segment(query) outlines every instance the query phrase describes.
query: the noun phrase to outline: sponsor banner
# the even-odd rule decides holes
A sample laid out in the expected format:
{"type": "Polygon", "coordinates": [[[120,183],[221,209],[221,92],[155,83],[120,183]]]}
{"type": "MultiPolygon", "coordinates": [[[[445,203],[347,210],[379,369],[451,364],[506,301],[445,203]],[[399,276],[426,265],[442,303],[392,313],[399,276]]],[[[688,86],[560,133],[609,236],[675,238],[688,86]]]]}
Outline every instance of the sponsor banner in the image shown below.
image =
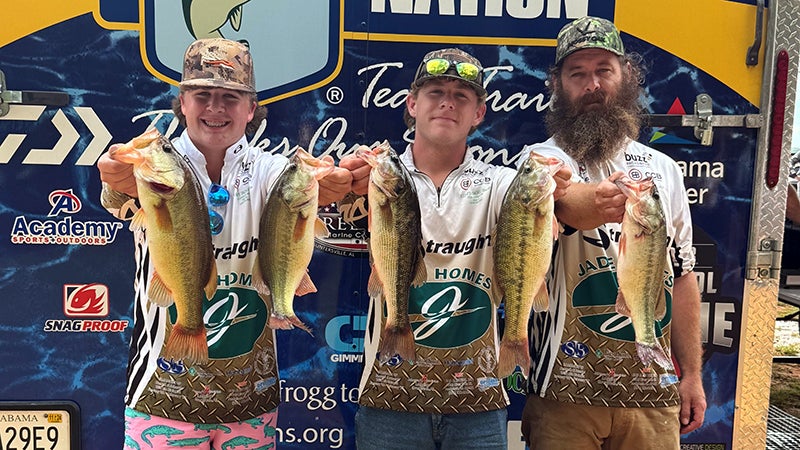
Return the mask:
{"type": "MultiPolygon", "coordinates": [[[[7,189],[0,191],[0,233],[4,233],[2,272],[6,307],[12,309],[0,327],[0,341],[7,343],[0,398],[69,398],[80,404],[84,414],[82,436],[86,449],[123,447],[123,406],[129,333],[135,322],[131,315],[134,246],[126,224],[115,219],[99,204],[100,182],[94,163],[109,143],[126,141],[152,124],[173,138],[181,131],[170,111],[183,51],[201,25],[181,8],[200,8],[204,2],[99,1],[99,10],[67,14],[45,27],[33,27],[22,37],[0,40],[0,64],[9,88],[69,92],[71,101],[67,107],[16,108],[0,121],[0,164],[7,189]]],[[[632,7],[584,1],[472,1],[370,0],[354,5],[339,1],[311,2],[312,8],[289,8],[292,2],[230,2],[230,12],[242,6],[241,24],[227,15],[216,33],[250,42],[256,59],[259,97],[270,108],[267,124],[251,140],[268,152],[287,154],[296,144],[339,160],[360,145],[388,140],[397,151],[404,151],[414,135],[406,132],[401,118],[407,89],[419,60],[427,51],[460,42],[483,62],[488,93],[486,122],[470,138],[470,152],[484,161],[513,166],[523,146],[548,138],[542,121],[549,104],[545,75],[553,57],[554,34],[570,17],[587,13],[624,21],[632,7]]],[[[353,427],[366,326],[368,262],[365,205],[356,198],[320,210],[331,236],[318,240],[309,270],[319,292],[298,298],[294,307],[315,332],[280,331],[277,344],[281,380],[264,380],[264,387],[279,382],[282,403],[277,430],[281,449],[354,448],[353,427]]],[[[724,445],[731,443],[744,280],[740,265],[745,258],[755,154],[740,149],[755,148],[756,130],[715,129],[714,148],[701,147],[690,129],[646,129],[639,139],[675,158],[684,174],[695,224],[696,272],[703,294],[704,377],[709,406],[704,427],[682,438],[685,445],[724,445]],[[710,383],[723,377],[729,384],[710,383]]],[[[755,113],[746,89],[732,86],[678,54],[633,33],[624,35],[626,45],[647,60],[646,94],[649,112],[660,114],[685,109],[701,91],[713,97],[716,114],[755,113]]],[[[502,381],[512,400],[509,412],[509,448],[522,448],[517,433],[524,397],[524,379],[518,371],[502,381]]],[[[485,235],[459,243],[427,243],[431,252],[468,253],[487,243],[485,235]]],[[[254,250],[252,241],[217,250],[217,258],[240,258],[254,250]]],[[[581,342],[570,342],[561,349],[577,359],[590,350],[581,342]]],[[[161,360],[164,370],[181,371],[183,367],[161,360]]]]}

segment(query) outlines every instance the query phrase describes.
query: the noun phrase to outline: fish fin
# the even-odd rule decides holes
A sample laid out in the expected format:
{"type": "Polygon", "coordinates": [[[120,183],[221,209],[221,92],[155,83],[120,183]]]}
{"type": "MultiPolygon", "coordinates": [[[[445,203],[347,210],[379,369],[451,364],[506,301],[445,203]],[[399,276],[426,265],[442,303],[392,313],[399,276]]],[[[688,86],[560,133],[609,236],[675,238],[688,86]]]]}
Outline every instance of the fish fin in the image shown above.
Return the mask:
{"type": "Polygon", "coordinates": [[[290,330],[296,327],[301,329],[313,336],[313,334],[309,328],[295,315],[287,316],[275,314],[273,311],[268,322],[268,326],[273,329],[277,329],[290,330]]]}
{"type": "Polygon", "coordinates": [[[270,290],[268,285],[264,279],[260,265],[257,260],[254,264],[253,271],[252,284],[260,296],[264,299],[268,298],[270,295],[270,290]]]}
{"type": "Polygon", "coordinates": [[[623,315],[629,317],[631,316],[631,312],[623,295],[622,291],[618,291],[618,294],[616,300],[616,304],[615,308],[618,313],[623,315]]]}
{"type": "Polygon", "coordinates": [[[302,240],[305,233],[306,223],[309,219],[300,215],[298,215],[294,225],[294,229],[292,235],[292,242],[298,242],[302,240]]]}
{"type": "Polygon", "coordinates": [[[229,15],[229,19],[231,26],[235,31],[239,31],[241,26],[243,6],[239,5],[231,11],[229,15]]]}
{"type": "Polygon", "coordinates": [[[411,283],[411,286],[418,287],[422,285],[427,279],[427,270],[423,258],[422,254],[420,253],[417,258],[417,260],[414,277],[411,283]]]}
{"type": "Polygon", "coordinates": [[[207,282],[205,286],[204,285],[204,290],[207,300],[213,299],[217,289],[217,282],[218,274],[216,265],[216,261],[212,258],[211,264],[211,268],[207,282]]]}
{"type": "Polygon", "coordinates": [[[133,216],[129,225],[129,231],[142,230],[146,230],[146,214],[143,208],[139,208],[133,216]]]}
{"type": "Polygon", "coordinates": [[[159,306],[167,307],[173,304],[174,300],[171,292],[168,287],[164,283],[158,273],[154,271],[148,287],[147,293],[149,300],[159,306]]]}
{"type": "Polygon", "coordinates": [[[315,222],[315,237],[322,238],[327,238],[330,234],[328,229],[324,222],[318,217],[315,222]]]}
{"type": "Polygon", "coordinates": [[[618,247],[618,259],[622,259],[625,253],[627,244],[627,240],[626,236],[627,234],[623,232],[621,235],[618,247]]]}
{"type": "Polygon", "coordinates": [[[538,312],[544,311],[548,309],[549,305],[549,296],[546,283],[543,281],[537,293],[535,294],[533,302],[533,309],[538,312]]]}
{"type": "Polygon", "coordinates": [[[645,365],[649,365],[653,362],[655,362],[665,370],[674,371],[675,369],[671,359],[666,353],[658,341],[656,341],[654,345],[650,345],[638,342],[636,344],[637,353],[640,359],[645,365]]]}
{"type": "Polygon", "coordinates": [[[172,328],[162,354],[166,358],[171,358],[177,360],[183,360],[192,363],[203,363],[208,362],[208,346],[206,338],[206,330],[203,325],[194,330],[185,328],[178,323],[175,323],[172,328]]]}
{"type": "Polygon", "coordinates": [[[561,224],[555,216],[553,216],[552,225],[552,236],[554,241],[558,239],[559,234],[563,232],[564,230],[563,226],[561,224]]]}
{"type": "Polygon", "coordinates": [[[302,296],[306,294],[311,293],[317,292],[317,289],[310,277],[308,270],[306,270],[295,292],[295,295],[302,296]]]}
{"type": "Polygon", "coordinates": [[[378,298],[382,296],[383,289],[383,285],[373,263],[371,270],[370,276],[368,281],[367,290],[369,296],[374,298],[378,298]]]}
{"type": "Polygon", "coordinates": [[[416,358],[414,343],[414,338],[410,326],[406,326],[402,327],[394,325],[387,325],[381,332],[380,342],[378,350],[380,354],[380,360],[384,363],[398,354],[404,360],[413,362],[416,358]]]}
{"type": "Polygon", "coordinates": [[[512,374],[518,365],[522,370],[525,375],[530,366],[530,357],[527,339],[522,339],[506,340],[505,338],[501,341],[498,359],[498,377],[504,378],[512,374]]]}

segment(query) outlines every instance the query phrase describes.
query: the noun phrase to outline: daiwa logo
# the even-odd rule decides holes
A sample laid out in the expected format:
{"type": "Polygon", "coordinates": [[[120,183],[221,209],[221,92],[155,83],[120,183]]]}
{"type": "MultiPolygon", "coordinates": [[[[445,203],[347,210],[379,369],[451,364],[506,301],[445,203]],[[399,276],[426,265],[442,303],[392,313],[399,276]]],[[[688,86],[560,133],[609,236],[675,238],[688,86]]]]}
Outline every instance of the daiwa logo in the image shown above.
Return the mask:
{"type": "Polygon", "coordinates": [[[491,300],[486,292],[470,284],[459,282],[429,282],[418,288],[413,288],[410,295],[409,314],[416,344],[436,348],[453,348],[463,346],[480,338],[489,329],[494,309],[491,300]]]}
{"type": "Polygon", "coordinates": [[[256,78],[256,89],[261,100],[283,98],[314,89],[325,84],[336,75],[342,52],[342,19],[344,1],[306,0],[298,8],[296,0],[274,0],[263,2],[253,2],[246,0],[186,0],[179,2],[144,0],[142,18],[144,31],[141,35],[144,50],[143,59],[146,67],[157,77],[177,85],[181,77],[184,52],[194,39],[222,37],[246,43],[251,50],[256,78]],[[302,43],[287,45],[287,32],[291,33],[302,29],[302,43]],[[297,57],[298,47],[302,45],[302,57],[297,57]]]}
{"type": "Polygon", "coordinates": [[[114,242],[118,232],[124,225],[120,222],[77,221],[71,215],[78,213],[82,207],[81,199],[73,193],[72,189],[52,191],[48,196],[50,207],[47,217],[52,218],[59,217],[62,213],[70,215],[60,219],[30,219],[25,216],[17,216],[14,221],[11,233],[11,242],[17,244],[66,244],[89,245],[104,245],[114,242]]]}

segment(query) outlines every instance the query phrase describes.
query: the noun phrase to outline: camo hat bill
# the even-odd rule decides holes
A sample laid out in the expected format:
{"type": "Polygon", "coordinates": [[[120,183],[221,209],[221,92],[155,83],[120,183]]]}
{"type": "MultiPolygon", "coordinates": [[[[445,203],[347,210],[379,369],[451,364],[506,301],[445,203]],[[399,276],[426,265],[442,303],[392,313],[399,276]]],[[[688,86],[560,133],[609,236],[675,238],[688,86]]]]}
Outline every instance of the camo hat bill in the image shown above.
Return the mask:
{"type": "Polygon", "coordinates": [[[590,48],[598,48],[606,50],[620,56],[624,55],[624,47],[618,31],[613,23],[603,18],[586,16],[575,20],[562,28],[557,37],[556,57],[555,64],[559,65],[567,56],[578,50],[590,48]]]}
{"type": "Polygon", "coordinates": [[[181,86],[196,87],[216,87],[255,93],[255,81],[252,57],[248,47],[240,42],[220,38],[199,39],[190,45],[185,53],[181,86]]]}
{"type": "Polygon", "coordinates": [[[445,48],[427,53],[420,64],[415,75],[412,87],[419,87],[430,79],[443,77],[461,80],[470,86],[481,96],[487,94],[483,84],[483,67],[478,59],[466,52],[457,48],[445,48]]]}

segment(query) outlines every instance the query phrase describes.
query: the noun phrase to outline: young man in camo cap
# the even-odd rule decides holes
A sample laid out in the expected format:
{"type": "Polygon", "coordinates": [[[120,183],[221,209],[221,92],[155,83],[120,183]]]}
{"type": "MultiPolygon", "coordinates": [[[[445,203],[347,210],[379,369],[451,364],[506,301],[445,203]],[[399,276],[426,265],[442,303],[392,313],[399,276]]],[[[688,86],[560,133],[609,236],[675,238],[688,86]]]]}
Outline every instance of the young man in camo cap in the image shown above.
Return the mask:
{"type": "MultiPolygon", "coordinates": [[[[549,284],[551,309],[532,318],[530,331],[532,363],[528,379],[528,395],[522,419],[523,436],[531,449],[679,449],[681,435],[702,426],[706,406],[701,375],[700,295],[693,269],[692,222],[681,170],[668,156],[635,141],[639,136],[640,118],[641,71],[636,59],[625,52],[618,30],[610,20],[593,17],[583,17],[565,26],[558,35],[555,64],[551,71],[552,106],[545,119],[551,139],[523,149],[563,160],[575,176],[565,195],[556,202],[556,215],[564,229],[558,237],[549,284]],[[622,218],[625,212],[626,195],[614,181],[630,184],[641,179],[648,173],[657,189],[665,218],[669,264],[664,261],[666,275],[655,322],[647,325],[656,329],[659,348],[640,346],[628,318],[617,313],[618,294],[617,275],[622,218]],[[664,310],[671,310],[671,317],[665,317],[664,310]],[[673,357],[680,371],[673,368],[673,357]]],[[[628,250],[638,243],[627,241],[628,250]]]]}
{"type": "MultiPolygon", "coordinates": [[[[428,52],[417,67],[406,101],[405,122],[414,133],[414,142],[400,156],[416,187],[421,212],[422,238],[427,279],[421,286],[410,289],[409,312],[413,317],[415,361],[408,361],[397,355],[377,355],[383,318],[380,298],[371,298],[371,318],[365,344],[365,368],[360,385],[359,409],[356,415],[356,443],[359,450],[412,449],[488,449],[505,450],[507,446],[507,396],[497,364],[498,342],[497,317],[491,284],[494,269],[490,245],[473,243],[487,241],[496,225],[502,200],[517,172],[511,168],[493,165],[475,159],[467,146],[467,138],[485,118],[487,93],[483,83],[483,68],[477,58],[459,49],[449,48],[428,52]],[[478,276],[458,276],[469,272],[478,276]]],[[[366,194],[370,167],[356,157],[345,157],[339,165],[353,170],[353,192],[366,194]]]]}
{"type": "MultiPolygon", "coordinates": [[[[174,323],[168,309],[157,306],[148,299],[148,287],[154,270],[147,245],[146,230],[135,230],[137,276],[134,282],[134,328],[131,340],[125,415],[125,444],[132,448],[173,449],[168,440],[201,443],[205,448],[226,448],[225,442],[244,442],[253,448],[275,448],[279,386],[275,350],[275,332],[267,326],[268,306],[250,284],[222,282],[213,298],[203,302],[209,357],[208,363],[194,363],[161,357],[165,341],[174,323]],[[219,321],[226,311],[249,319],[227,324],[219,321]],[[238,297],[238,305],[232,304],[228,299],[238,297]]],[[[266,115],[265,107],[258,105],[252,58],[248,47],[240,42],[217,38],[194,41],[186,50],[179,96],[173,101],[174,113],[186,130],[172,142],[174,147],[191,166],[208,200],[212,224],[212,236],[217,274],[242,273],[241,280],[249,279],[256,260],[255,250],[232,258],[229,250],[258,239],[259,221],[271,187],[286,165],[288,159],[249,145],[246,134],[254,132],[266,115]]],[[[135,210],[137,193],[131,165],[116,161],[106,152],[98,163],[103,185],[103,205],[113,213],[135,210]]],[[[340,200],[350,188],[351,176],[349,170],[337,169],[320,182],[320,205],[340,200]]]]}

